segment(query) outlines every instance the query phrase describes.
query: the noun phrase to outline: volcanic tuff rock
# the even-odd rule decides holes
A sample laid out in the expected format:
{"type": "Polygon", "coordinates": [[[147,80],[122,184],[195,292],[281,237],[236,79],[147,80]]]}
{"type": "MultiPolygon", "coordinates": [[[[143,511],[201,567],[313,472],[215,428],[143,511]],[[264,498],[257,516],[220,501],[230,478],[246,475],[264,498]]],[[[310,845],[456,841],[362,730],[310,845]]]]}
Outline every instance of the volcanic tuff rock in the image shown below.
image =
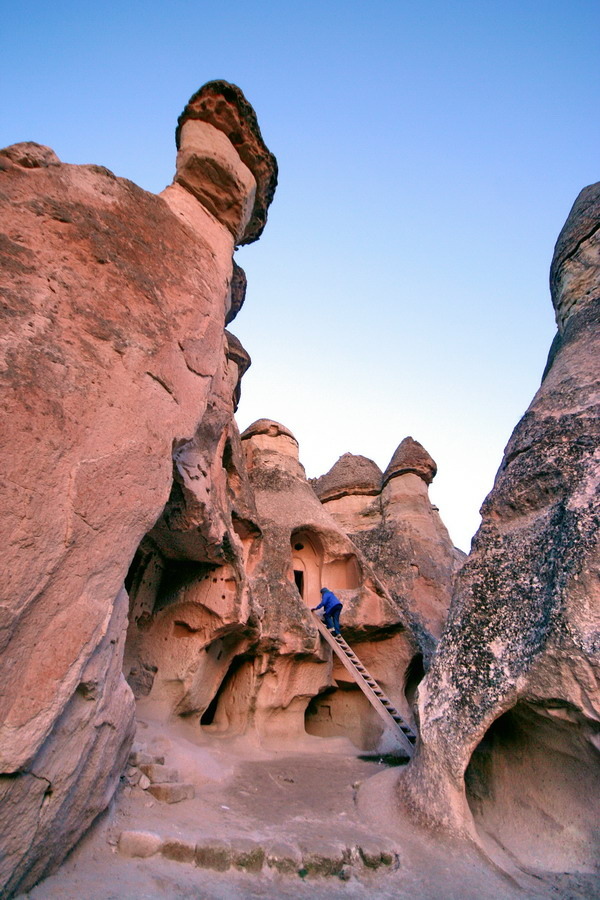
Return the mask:
{"type": "Polygon", "coordinates": [[[404,676],[415,651],[396,607],[372,575],[356,549],[322,507],[307,482],[293,434],[281,424],[265,419],[253,423],[239,439],[229,408],[223,405],[220,418],[207,414],[194,439],[177,453],[175,483],[163,516],[141,543],[130,577],[131,612],[124,667],[136,695],[166,720],[173,714],[197,715],[204,730],[223,735],[254,734],[262,741],[299,745],[308,732],[349,735],[361,748],[376,746],[382,730],[363,696],[332,661],[330,650],[323,646],[308,607],[318,605],[323,583],[337,591],[345,603],[344,626],[348,638],[360,642],[361,652],[376,656],[373,667],[409,718],[410,712],[403,692],[404,676]],[[222,515],[225,505],[209,506],[208,497],[230,496],[231,522],[222,515]],[[326,724],[319,720],[320,707],[325,698],[330,715],[326,724]],[[200,495],[197,471],[204,471],[204,492],[200,495]],[[224,531],[228,541],[218,541],[224,531]]]}
{"type": "Polygon", "coordinates": [[[600,801],[600,653],[598,644],[600,599],[599,515],[600,433],[600,183],[582,190],[558,239],[551,270],[552,297],[559,327],[540,389],[510,439],[493,488],[482,508],[482,521],[470,555],[459,576],[447,625],[432,667],[420,690],[421,743],[415,760],[402,780],[401,792],[421,819],[471,835],[527,867],[565,871],[597,871],[600,857],[597,814],[600,801]]]}
{"type": "MultiPolygon", "coordinates": [[[[277,643],[277,653],[271,655],[271,665],[280,703],[279,730],[298,738],[305,732],[322,735],[347,734],[362,748],[376,748],[381,732],[380,725],[363,695],[321,643],[308,608],[320,604],[320,588],[327,585],[344,603],[343,617],[344,636],[406,717],[412,717],[404,691],[405,677],[416,649],[405,628],[401,613],[360,552],[317,499],[298,459],[298,444],[289,430],[274,421],[262,419],[250,426],[242,435],[251,486],[254,494],[262,536],[261,552],[251,573],[253,591],[263,608],[261,629],[277,643]]],[[[276,721],[272,701],[266,718],[265,701],[259,693],[257,711],[273,729],[276,721]]]]}
{"type": "Polygon", "coordinates": [[[422,479],[429,486],[437,473],[437,465],[430,455],[419,442],[408,436],[402,440],[393,455],[383,475],[383,481],[384,487],[394,476],[413,473],[422,479]]]}
{"type": "Polygon", "coordinates": [[[375,462],[367,457],[346,453],[341,456],[328,473],[311,482],[319,499],[323,502],[349,496],[377,496],[381,491],[382,475],[381,471],[375,462]]]}
{"type": "Polygon", "coordinates": [[[327,474],[313,482],[313,487],[327,510],[363,552],[380,579],[393,594],[420,650],[426,666],[444,625],[450,600],[453,579],[465,556],[454,547],[437,509],[429,500],[428,487],[437,471],[436,464],[422,445],[409,436],[400,443],[383,475],[374,462],[364,457],[345,453],[327,474]]]}
{"type": "MultiPolygon", "coordinates": [[[[245,533],[252,506],[235,477],[235,432],[229,442],[222,426],[230,421],[244,353],[223,331],[225,317],[241,300],[232,298],[232,255],[238,235],[254,240],[262,228],[275,182],[276,163],[263,145],[252,111],[238,89],[218,83],[194,95],[193,104],[211,96],[202,112],[203,141],[180,127],[181,151],[176,181],[190,182],[191,193],[177,182],[157,198],[100,166],[63,165],[51,150],[32,143],[15,145],[0,154],[2,225],[0,259],[3,273],[2,332],[0,363],[4,425],[0,435],[4,496],[0,535],[4,579],[0,613],[1,683],[0,769],[0,893],[24,890],[60,861],[109,800],[119,778],[132,736],[133,698],[120,673],[126,596],[121,587],[135,550],[160,515],[174,485],[167,513],[180,540],[168,543],[175,558],[185,540],[186,522],[199,520],[203,529],[193,551],[205,563],[229,559],[238,539],[232,521],[232,499],[239,495],[238,529],[245,533]],[[245,162],[225,135],[231,121],[240,124],[235,136],[245,162]],[[235,483],[230,493],[220,472],[229,466],[235,483]],[[213,476],[221,488],[209,494],[213,476]]],[[[245,620],[243,579],[234,592],[238,619],[245,620]]]]}
{"type": "MultiPolygon", "coordinates": [[[[239,238],[239,244],[246,244],[259,239],[266,223],[268,208],[273,198],[277,182],[277,161],[264,144],[254,111],[237,86],[224,81],[212,81],[192,96],[178,120],[176,135],[177,147],[184,159],[191,155],[191,169],[196,165],[207,167],[208,173],[206,197],[211,208],[215,191],[224,185],[229,189],[231,185],[227,167],[220,162],[217,175],[214,154],[209,154],[204,164],[202,150],[196,155],[194,146],[186,147],[186,124],[190,134],[199,135],[206,134],[209,140],[210,131],[204,131],[198,126],[204,123],[222,133],[255,179],[256,187],[250,219],[239,238]]],[[[232,203],[226,192],[224,198],[226,207],[232,203]]],[[[180,160],[178,156],[178,170],[176,181],[183,177],[179,172],[180,160]]],[[[223,144],[226,156],[231,155],[223,144]]]]}

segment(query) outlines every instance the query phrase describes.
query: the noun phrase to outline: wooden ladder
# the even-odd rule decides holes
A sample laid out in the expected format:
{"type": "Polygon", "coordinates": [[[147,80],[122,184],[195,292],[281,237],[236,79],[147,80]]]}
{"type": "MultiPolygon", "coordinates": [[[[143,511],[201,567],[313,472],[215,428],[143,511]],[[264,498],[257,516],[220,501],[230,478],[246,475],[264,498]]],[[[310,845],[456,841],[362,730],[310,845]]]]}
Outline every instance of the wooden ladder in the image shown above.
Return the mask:
{"type": "Polygon", "coordinates": [[[384,722],[387,728],[391,729],[410,759],[413,754],[417,736],[393,705],[341,635],[335,635],[330,631],[319,617],[313,613],[314,620],[320,632],[384,722]]]}

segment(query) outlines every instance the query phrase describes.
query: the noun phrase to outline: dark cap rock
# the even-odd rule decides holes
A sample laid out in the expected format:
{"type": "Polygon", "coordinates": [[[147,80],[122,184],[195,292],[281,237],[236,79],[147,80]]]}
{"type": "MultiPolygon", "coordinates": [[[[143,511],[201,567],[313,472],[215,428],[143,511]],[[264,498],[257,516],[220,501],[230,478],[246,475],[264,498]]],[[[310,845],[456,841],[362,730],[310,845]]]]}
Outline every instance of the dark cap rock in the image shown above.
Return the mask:
{"type": "Polygon", "coordinates": [[[313,483],[314,490],[322,502],[339,498],[351,494],[376,495],[380,493],[382,484],[382,472],[374,461],[364,456],[347,453],[342,455],[330,470],[313,483]]]}
{"type": "Polygon", "coordinates": [[[292,439],[296,444],[298,443],[291,431],[279,423],[269,419],[264,418],[254,421],[241,435],[241,439],[246,440],[256,435],[267,435],[271,437],[286,436],[292,439]]]}
{"type": "Polygon", "coordinates": [[[430,455],[419,442],[408,436],[400,443],[383,475],[383,485],[387,484],[392,477],[408,473],[414,473],[424,480],[427,485],[431,483],[437,472],[437,465],[430,455]]]}
{"type": "Polygon", "coordinates": [[[268,149],[263,140],[254,110],[238,86],[222,80],[215,80],[207,83],[192,96],[179,117],[176,132],[176,149],[180,150],[181,129],[188,119],[197,119],[208,123],[225,134],[236,149],[242,161],[253,174],[257,185],[255,202],[253,212],[239,243],[247,244],[259,239],[266,223],[268,208],[273,198],[277,182],[278,171],[276,158],[268,149]]]}

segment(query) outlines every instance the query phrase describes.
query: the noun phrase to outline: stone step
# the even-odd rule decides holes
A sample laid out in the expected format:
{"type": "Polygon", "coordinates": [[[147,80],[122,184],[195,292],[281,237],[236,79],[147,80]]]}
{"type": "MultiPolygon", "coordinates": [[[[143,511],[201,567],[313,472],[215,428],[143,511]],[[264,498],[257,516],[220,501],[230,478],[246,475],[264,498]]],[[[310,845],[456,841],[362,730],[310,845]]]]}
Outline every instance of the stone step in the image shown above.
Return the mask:
{"type": "Polygon", "coordinates": [[[165,859],[223,872],[233,868],[250,873],[261,873],[265,868],[283,874],[309,876],[333,876],[346,881],[355,873],[382,868],[395,869],[399,866],[398,853],[388,845],[380,846],[371,838],[367,838],[350,847],[335,841],[316,840],[297,846],[271,840],[257,841],[241,836],[225,840],[206,837],[198,838],[167,835],[163,837],[157,833],[131,830],[121,832],[118,841],[118,850],[123,856],[131,858],[147,858],[160,853],[165,859]]]}
{"type": "Polygon", "coordinates": [[[141,767],[143,765],[150,765],[155,764],[162,765],[165,761],[164,755],[158,755],[150,754],[144,751],[132,751],[128,758],[128,765],[131,766],[141,767]]]}
{"type": "Polygon", "coordinates": [[[143,774],[147,777],[152,784],[157,783],[174,783],[179,781],[179,774],[177,769],[165,766],[164,764],[151,763],[149,764],[140,764],[139,768],[143,774]]]}
{"type": "Polygon", "coordinates": [[[165,783],[151,783],[146,792],[152,794],[157,800],[168,803],[175,803],[194,798],[195,794],[195,789],[192,784],[177,782],[169,782],[165,783]]]}

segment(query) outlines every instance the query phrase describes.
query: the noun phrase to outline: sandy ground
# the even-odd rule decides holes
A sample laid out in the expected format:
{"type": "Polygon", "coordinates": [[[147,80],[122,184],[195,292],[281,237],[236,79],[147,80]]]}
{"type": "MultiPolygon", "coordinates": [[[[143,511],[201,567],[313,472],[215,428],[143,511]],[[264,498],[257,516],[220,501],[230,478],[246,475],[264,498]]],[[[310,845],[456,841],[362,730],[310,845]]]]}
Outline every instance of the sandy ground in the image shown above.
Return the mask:
{"type": "Polygon", "coordinates": [[[475,848],[441,841],[401,821],[401,814],[391,798],[398,772],[375,759],[364,760],[346,739],[309,738],[301,745],[269,750],[240,739],[233,741],[201,733],[196,725],[181,722],[165,727],[152,719],[151,710],[141,710],[136,745],[165,756],[165,763],[178,769],[182,780],[195,784],[196,798],[173,804],[161,803],[140,788],[123,785],[109,808],[56,872],[24,896],[36,900],[140,900],[144,898],[202,898],[208,900],[236,898],[392,898],[417,900],[511,900],[515,898],[555,898],[559,900],[600,897],[600,888],[585,876],[560,877],[551,881],[524,875],[516,879],[493,866],[475,848]],[[260,875],[231,870],[221,873],[154,856],[144,859],[128,859],[120,854],[116,845],[120,832],[128,829],[149,831],[194,841],[204,838],[226,839],[249,838],[266,847],[277,841],[334,856],[340,845],[378,847],[397,854],[397,864],[371,872],[359,866],[351,870],[347,882],[335,876],[281,875],[265,868],[260,875]]]}

